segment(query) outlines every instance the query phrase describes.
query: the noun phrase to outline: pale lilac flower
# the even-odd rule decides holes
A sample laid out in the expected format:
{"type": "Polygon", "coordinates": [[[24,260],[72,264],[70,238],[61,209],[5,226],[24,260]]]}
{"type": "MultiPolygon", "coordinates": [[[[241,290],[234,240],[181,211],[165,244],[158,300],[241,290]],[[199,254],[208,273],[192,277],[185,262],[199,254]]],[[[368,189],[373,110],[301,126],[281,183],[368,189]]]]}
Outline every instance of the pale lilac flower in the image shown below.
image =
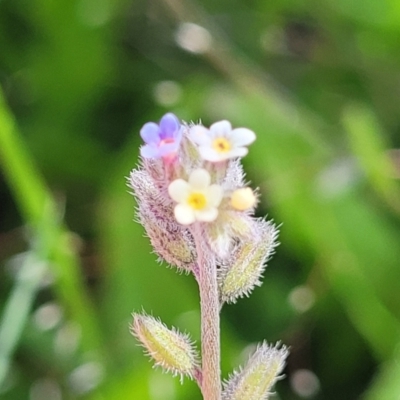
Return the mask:
{"type": "Polygon", "coordinates": [[[228,159],[245,156],[248,152],[246,146],[252,143],[256,137],[254,132],[246,128],[239,128],[233,129],[229,121],[224,120],[215,123],[208,129],[200,125],[193,126],[190,130],[190,137],[194,143],[198,144],[198,149],[201,156],[204,160],[215,162],[223,161],[228,159]]]}
{"type": "Polygon", "coordinates": [[[220,205],[223,195],[223,191],[222,187],[216,184],[210,185],[211,181],[210,174],[204,169],[199,168],[193,171],[190,175],[188,181],[182,179],[178,179],[171,182],[168,188],[168,192],[171,198],[178,203],[175,207],[174,212],[176,220],[183,225],[188,225],[196,221],[211,222],[217,218],[218,214],[218,206],[220,205]]]}
{"type": "Polygon", "coordinates": [[[179,148],[182,137],[182,129],[178,119],[173,113],[166,113],[161,119],[159,125],[153,122],[146,123],[141,129],[140,134],[146,144],[140,148],[141,156],[145,158],[170,158],[175,156],[179,148]]]}

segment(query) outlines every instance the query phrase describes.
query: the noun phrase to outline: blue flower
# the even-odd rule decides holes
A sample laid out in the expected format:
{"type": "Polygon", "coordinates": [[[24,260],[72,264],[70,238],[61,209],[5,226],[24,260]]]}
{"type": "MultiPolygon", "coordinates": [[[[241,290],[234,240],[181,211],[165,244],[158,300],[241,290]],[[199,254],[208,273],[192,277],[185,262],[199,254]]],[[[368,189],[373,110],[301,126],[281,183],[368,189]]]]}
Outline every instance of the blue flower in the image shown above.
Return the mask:
{"type": "Polygon", "coordinates": [[[159,125],[153,122],[146,123],[141,129],[140,134],[146,144],[141,147],[140,152],[142,157],[147,158],[162,158],[169,159],[175,156],[179,148],[182,137],[182,128],[177,117],[171,113],[166,113],[161,119],[159,125]]]}

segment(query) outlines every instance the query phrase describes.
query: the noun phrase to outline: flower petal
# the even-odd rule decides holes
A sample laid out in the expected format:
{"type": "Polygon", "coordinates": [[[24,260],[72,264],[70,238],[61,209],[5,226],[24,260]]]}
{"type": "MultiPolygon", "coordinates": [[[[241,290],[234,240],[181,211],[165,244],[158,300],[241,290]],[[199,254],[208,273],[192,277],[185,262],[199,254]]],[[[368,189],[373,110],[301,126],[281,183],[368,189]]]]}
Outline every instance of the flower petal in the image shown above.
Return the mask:
{"type": "Polygon", "coordinates": [[[177,179],[170,183],[168,187],[168,192],[171,198],[178,203],[185,202],[190,192],[190,188],[189,183],[182,179],[177,179]]]}
{"type": "Polygon", "coordinates": [[[223,190],[221,186],[216,184],[212,184],[214,185],[209,186],[206,191],[206,195],[208,202],[207,204],[211,207],[218,207],[220,204],[222,200],[223,196],[223,190]]]}
{"type": "Polygon", "coordinates": [[[178,204],[175,206],[174,213],[175,217],[178,223],[182,224],[183,225],[188,225],[192,223],[196,220],[194,209],[189,206],[185,204],[178,204]]]}
{"type": "Polygon", "coordinates": [[[156,123],[152,122],[150,122],[145,124],[142,128],[140,132],[140,134],[145,143],[150,144],[158,144],[160,140],[160,132],[159,127],[156,123]]]}
{"type": "Polygon", "coordinates": [[[245,146],[250,144],[254,142],[256,138],[256,137],[255,133],[249,129],[245,128],[236,128],[231,132],[230,136],[231,140],[235,147],[238,146],[245,146]]]}
{"type": "Polygon", "coordinates": [[[153,145],[143,145],[145,146],[141,146],[140,151],[141,156],[145,158],[160,158],[161,156],[158,147],[157,147],[153,145]]]}
{"type": "Polygon", "coordinates": [[[229,152],[228,157],[230,158],[243,157],[248,154],[248,149],[245,147],[236,147],[238,148],[234,148],[229,152]]]}
{"type": "Polygon", "coordinates": [[[203,126],[199,125],[195,125],[190,128],[189,135],[190,139],[195,143],[199,145],[210,145],[211,141],[210,133],[208,129],[203,126]]]}
{"type": "Polygon", "coordinates": [[[175,115],[171,113],[166,113],[162,118],[160,122],[160,127],[161,135],[160,135],[162,139],[170,138],[174,138],[176,133],[179,131],[180,125],[179,121],[175,115]]]}
{"type": "Polygon", "coordinates": [[[159,149],[160,156],[166,156],[171,155],[177,152],[179,148],[179,142],[173,141],[175,142],[169,143],[160,144],[159,149]]]}
{"type": "Polygon", "coordinates": [[[218,214],[218,209],[214,207],[210,207],[202,210],[194,210],[194,215],[195,213],[196,220],[204,222],[211,222],[215,220],[217,218],[218,214]]]}
{"type": "Polygon", "coordinates": [[[200,168],[195,170],[190,174],[189,179],[189,181],[188,179],[189,184],[193,189],[202,190],[206,189],[210,185],[210,181],[211,181],[210,175],[207,170],[200,168]]]}
{"type": "Polygon", "coordinates": [[[228,137],[232,131],[232,127],[230,122],[226,120],[225,120],[214,123],[210,126],[210,130],[212,138],[217,137],[228,137]]]}
{"type": "Polygon", "coordinates": [[[210,147],[204,146],[202,146],[198,148],[201,158],[204,160],[212,162],[217,162],[225,160],[230,157],[229,156],[230,152],[228,153],[218,153],[217,151],[210,147]]]}

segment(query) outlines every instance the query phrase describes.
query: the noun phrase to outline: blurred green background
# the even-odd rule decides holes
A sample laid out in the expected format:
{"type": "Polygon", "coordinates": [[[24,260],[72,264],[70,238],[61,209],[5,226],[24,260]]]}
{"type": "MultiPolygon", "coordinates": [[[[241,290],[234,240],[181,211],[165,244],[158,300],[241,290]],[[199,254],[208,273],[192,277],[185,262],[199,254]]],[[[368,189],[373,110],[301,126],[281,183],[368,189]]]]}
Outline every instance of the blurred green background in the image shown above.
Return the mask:
{"type": "Polygon", "coordinates": [[[126,185],[126,177],[137,162],[141,126],[148,121],[157,121],[169,110],[185,121],[201,121],[206,125],[222,119],[253,129],[258,137],[244,161],[248,179],[263,194],[258,211],[280,225],[280,244],[265,273],[264,284],[249,297],[222,309],[223,377],[244,361],[255,342],[280,340],[292,348],[283,380],[278,383],[275,399],[366,400],[400,400],[400,149],[400,3],[396,0],[245,1],[113,0],[1,0],[0,11],[0,398],[9,400],[114,399],[162,400],[201,399],[197,386],[155,371],[129,333],[130,312],[143,309],[199,339],[198,291],[193,278],[158,265],[142,229],[134,220],[134,201],[126,185]]]}

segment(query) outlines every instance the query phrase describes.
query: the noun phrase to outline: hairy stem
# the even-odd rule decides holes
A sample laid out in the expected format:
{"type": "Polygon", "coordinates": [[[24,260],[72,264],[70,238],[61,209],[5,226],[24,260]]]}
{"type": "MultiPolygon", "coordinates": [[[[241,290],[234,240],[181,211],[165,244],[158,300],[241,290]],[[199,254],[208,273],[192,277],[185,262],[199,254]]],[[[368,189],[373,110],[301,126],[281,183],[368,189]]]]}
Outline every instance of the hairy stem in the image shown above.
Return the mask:
{"type": "Polygon", "coordinates": [[[199,269],[198,280],[200,294],[201,310],[201,331],[202,353],[202,381],[201,388],[204,400],[221,400],[220,356],[220,322],[219,311],[220,307],[219,302],[217,281],[216,264],[212,257],[207,256],[210,252],[204,240],[203,232],[200,224],[195,223],[192,230],[196,245],[199,269]]]}

